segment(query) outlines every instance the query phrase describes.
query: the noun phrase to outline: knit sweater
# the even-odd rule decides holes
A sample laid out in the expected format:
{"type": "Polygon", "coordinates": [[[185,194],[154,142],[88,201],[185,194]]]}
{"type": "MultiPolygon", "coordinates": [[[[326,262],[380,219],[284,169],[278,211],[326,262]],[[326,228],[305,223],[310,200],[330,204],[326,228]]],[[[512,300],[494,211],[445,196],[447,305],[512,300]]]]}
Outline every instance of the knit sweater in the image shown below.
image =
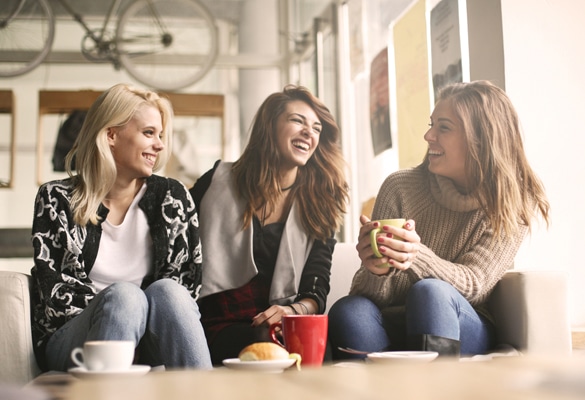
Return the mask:
{"type": "Polygon", "coordinates": [[[432,174],[423,166],[392,173],[382,185],[377,197],[372,216],[372,220],[401,217],[414,220],[416,231],[421,239],[419,250],[410,267],[405,271],[391,268],[388,275],[379,276],[371,273],[362,266],[356,273],[349,294],[362,295],[370,299],[382,310],[388,307],[404,305],[407,292],[414,283],[424,278],[436,278],[450,283],[482,314],[489,315],[484,304],[496,284],[507,270],[512,268],[515,256],[527,232],[527,226],[521,226],[516,235],[502,237],[498,242],[485,214],[473,198],[460,194],[449,179],[432,174]]]}

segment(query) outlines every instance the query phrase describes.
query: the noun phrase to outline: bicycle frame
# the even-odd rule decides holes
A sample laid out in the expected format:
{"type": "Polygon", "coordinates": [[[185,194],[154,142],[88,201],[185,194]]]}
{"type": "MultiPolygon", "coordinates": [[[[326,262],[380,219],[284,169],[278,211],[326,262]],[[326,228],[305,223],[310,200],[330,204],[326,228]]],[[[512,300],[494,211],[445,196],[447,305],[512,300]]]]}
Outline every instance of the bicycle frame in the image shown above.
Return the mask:
{"type": "Polygon", "coordinates": [[[67,0],[56,0],[71,16],[74,20],[80,24],[84,30],[86,35],[82,43],[82,54],[91,61],[99,61],[105,59],[114,62],[115,67],[119,69],[119,64],[117,55],[115,51],[115,46],[112,46],[113,41],[104,39],[109,24],[114,11],[118,9],[122,0],[112,0],[105,15],[105,19],[97,35],[95,29],[90,28],[83,18],[83,16],[74,10],[67,0]],[[97,56],[93,56],[87,48],[83,44],[85,42],[85,38],[90,38],[96,46],[97,52],[97,56]]]}

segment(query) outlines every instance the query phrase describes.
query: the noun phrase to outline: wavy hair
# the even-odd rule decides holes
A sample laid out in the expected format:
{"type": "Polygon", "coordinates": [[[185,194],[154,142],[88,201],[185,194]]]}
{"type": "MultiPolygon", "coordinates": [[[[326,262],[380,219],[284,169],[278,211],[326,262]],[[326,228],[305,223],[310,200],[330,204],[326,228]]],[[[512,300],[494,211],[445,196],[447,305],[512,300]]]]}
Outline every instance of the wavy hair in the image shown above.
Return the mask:
{"type": "Polygon", "coordinates": [[[90,222],[96,225],[99,219],[98,214],[99,206],[114,184],[117,174],[117,170],[114,158],[107,139],[108,128],[124,126],[131,120],[138,108],[144,105],[149,105],[158,109],[161,115],[163,131],[161,137],[164,148],[158,155],[153,168],[154,173],[164,166],[171,152],[172,136],[172,124],[173,110],[170,102],[156,93],[136,88],[126,84],[117,84],[101,94],[91,106],[87,114],[82,127],[71,150],[67,155],[65,161],[66,172],[74,179],[74,186],[71,203],[74,221],[83,226],[90,222]],[[72,167],[75,158],[75,173],[72,167]]]}
{"type": "MultiPolygon", "coordinates": [[[[549,212],[550,206],[542,183],[530,166],[525,154],[519,119],[516,110],[504,90],[487,81],[475,81],[470,83],[457,83],[446,86],[439,92],[438,101],[446,101],[450,103],[455,113],[462,123],[468,145],[466,164],[467,181],[473,185],[468,188],[470,194],[477,199],[487,216],[497,239],[517,232],[520,223],[530,228],[533,221],[539,214],[548,226],[550,222],[549,212]]],[[[428,166],[428,154],[423,161],[424,166],[428,166]]]]}
{"type": "Polygon", "coordinates": [[[277,148],[277,119],[285,112],[288,103],[298,100],[303,101],[313,109],[322,125],[319,143],[312,156],[305,165],[299,168],[295,185],[291,194],[300,207],[302,224],[310,236],[323,241],[332,236],[339,230],[348,199],[348,186],[344,174],[345,165],[340,146],[340,131],[336,122],[327,107],[307,89],[301,86],[287,85],[282,92],[276,92],[267,97],[255,115],[251,129],[249,141],[242,155],[233,165],[235,185],[247,204],[243,219],[243,229],[249,226],[256,211],[267,205],[273,208],[282,190],[280,186],[278,173],[281,157],[277,148]]]}

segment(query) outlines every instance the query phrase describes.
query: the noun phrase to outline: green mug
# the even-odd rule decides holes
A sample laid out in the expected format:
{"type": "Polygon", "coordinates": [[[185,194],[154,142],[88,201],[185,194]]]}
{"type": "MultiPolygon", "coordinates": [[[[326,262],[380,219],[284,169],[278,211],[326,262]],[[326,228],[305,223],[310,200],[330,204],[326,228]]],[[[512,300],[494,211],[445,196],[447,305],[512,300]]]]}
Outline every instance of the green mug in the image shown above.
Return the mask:
{"type": "MultiPolygon", "coordinates": [[[[370,238],[371,246],[376,257],[381,258],[384,256],[379,251],[377,242],[377,238],[378,234],[382,231],[383,226],[387,225],[397,227],[402,229],[407,219],[401,218],[396,219],[386,219],[374,221],[379,223],[379,227],[375,228],[370,231],[370,238]]],[[[402,238],[395,236],[394,239],[399,240],[403,240],[402,238]]]]}

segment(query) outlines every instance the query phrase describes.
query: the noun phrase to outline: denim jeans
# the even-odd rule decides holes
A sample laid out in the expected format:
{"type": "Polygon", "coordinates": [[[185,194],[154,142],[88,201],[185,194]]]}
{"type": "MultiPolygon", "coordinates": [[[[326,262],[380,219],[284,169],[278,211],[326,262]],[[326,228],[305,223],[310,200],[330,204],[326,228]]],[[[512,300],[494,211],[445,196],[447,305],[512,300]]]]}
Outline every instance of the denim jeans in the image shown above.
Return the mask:
{"type": "Polygon", "coordinates": [[[389,350],[402,350],[408,335],[428,334],[461,341],[461,355],[483,354],[488,351],[493,345],[495,335],[493,326],[487,318],[478,314],[465,298],[451,285],[438,279],[424,279],[415,283],[409,291],[403,312],[394,315],[383,313],[372,301],[362,296],[346,296],[337,301],[329,310],[329,338],[334,358],[364,358],[359,356],[352,357],[337,350],[338,346],[373,352],[389,350]]]}
{"type": "Polygon", "coordinates": [[[134,284],[125,282],[114,283],[100,292],[81,313],[66,323],[54,333],[47,344],[46,353],[49,368],[53,370],[64,371],[73,366],[70,355],[74,347],[81,347],[86,340],[132,340],[138,344],[136,362],[153,366],[163,365],[168,368],[180,367],[206,369],[211,369],[211,362],[206,340],[200,321],[200,315],[198,306],[185,287],[170,279],[162,279],[152,283],[147,289],[143,290],[134,284]]]}

